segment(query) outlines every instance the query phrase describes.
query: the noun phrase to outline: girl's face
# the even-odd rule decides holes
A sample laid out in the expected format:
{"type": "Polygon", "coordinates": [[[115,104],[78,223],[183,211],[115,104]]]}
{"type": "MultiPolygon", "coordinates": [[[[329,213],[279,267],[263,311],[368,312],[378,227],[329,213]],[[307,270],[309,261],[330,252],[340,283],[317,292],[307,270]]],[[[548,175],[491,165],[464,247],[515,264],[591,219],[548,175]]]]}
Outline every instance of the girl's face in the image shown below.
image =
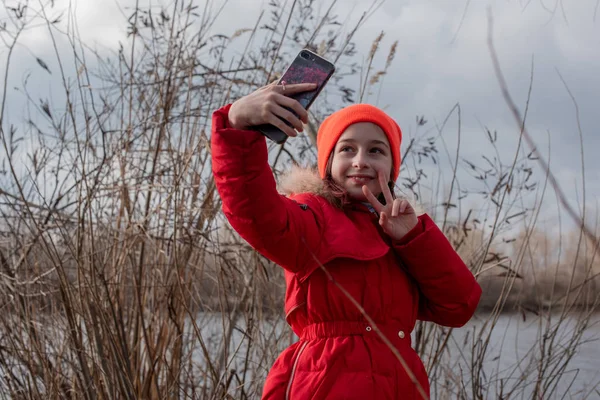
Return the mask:
{"type": "Polygon", "coordinates": [[[332,158],[331,173],[333,180],[345,189],[351,199],[359,201],[367,201],[361,188],[365,184],[376,197],[382,192],[377,175],[379,171],[384,173],[386,181],[390,180],[392,165],[392,157],[389,142],[384,132],[378,125],[368,122],[361,122],[349,126],[340,137],[334,149],[332,158]]]}

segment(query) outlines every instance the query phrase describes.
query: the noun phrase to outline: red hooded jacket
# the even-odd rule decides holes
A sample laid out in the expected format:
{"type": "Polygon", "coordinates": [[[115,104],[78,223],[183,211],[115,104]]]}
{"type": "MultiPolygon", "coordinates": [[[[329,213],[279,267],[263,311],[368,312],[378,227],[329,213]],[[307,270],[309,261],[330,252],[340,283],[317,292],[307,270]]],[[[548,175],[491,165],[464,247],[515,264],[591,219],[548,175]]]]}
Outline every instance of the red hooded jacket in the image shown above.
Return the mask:
{"type": "Polygon", "coordinates": [[[211,145],[213,174],[222,200],[224,213],[235,230],[259,252],[284,268],[286,283],[285,310],[286,319],[300,340],[288,348],[279,356],[269,373],[263,391],[263,399],[420,399],[429,395],[429,384],[423,364],[411,345],[411,334],[417,318],[450,327],[461,327],[471,318],[481,295],[480,286],[438,227],[427,215],[420,216],[418,225],[399,242],[392,242],[380,228],[377,216],[361,203],[341,209],[335,206],[318,190],[286,196],[279,194],[269,165],[265,138],[259,133],[228,128],[229,105],[213,113],[211,145]],[[374,323],[370,322],[348,296],[357,302],[374,323]],[[380,338],[381,333],[387,338],[395,352],[380,338]]]}

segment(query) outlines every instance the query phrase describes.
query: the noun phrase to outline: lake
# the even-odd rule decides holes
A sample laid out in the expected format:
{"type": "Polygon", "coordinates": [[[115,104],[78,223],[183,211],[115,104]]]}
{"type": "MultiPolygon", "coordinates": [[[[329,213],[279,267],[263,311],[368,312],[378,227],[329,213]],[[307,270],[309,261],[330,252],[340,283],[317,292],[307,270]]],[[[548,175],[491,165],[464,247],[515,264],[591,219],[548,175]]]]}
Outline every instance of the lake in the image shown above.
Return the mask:
{"type": "Polygon", "coordinates": [[[495,399],[503,386],[505,394],[512,387],[519,388],[510,394],[510,399],[531,399],[542,362],[548,365],[546,376],[559,376],[559,379],[547,379],[543,380],[549,389],[555,388],[554,393],[538,398],[575,399],[600,399],[600,314],[592,314],[588,319],[584,313],[571,314],[563,321],[558,314],[540,317],[528,313],[524,321],[522,314],[500,314],[494,329],[484,328],[490,317],[489,313],[476,315],[465,327],[454,331],[452,343],[453,351],[451,356],[457,361],[448,365],[467,371],[474,353],[476,360],[477,351],[473,352],[473,334],[482,331],[489,333],[488,345],[480,378],[485,381],[489,389],[486,398],[495,399]],[[464,351],[464,356],[458,356],[460,348],[464,351]]]}

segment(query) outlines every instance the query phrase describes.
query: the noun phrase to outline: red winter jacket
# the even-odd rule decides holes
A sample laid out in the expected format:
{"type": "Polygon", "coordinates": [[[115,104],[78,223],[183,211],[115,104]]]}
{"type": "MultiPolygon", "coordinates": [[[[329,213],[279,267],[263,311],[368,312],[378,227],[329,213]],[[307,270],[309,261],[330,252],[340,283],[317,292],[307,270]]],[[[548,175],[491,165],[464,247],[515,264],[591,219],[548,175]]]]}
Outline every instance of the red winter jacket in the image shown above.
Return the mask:
{"type": "Polygon", "coordinates": [[[418,318],[451,327],[461,327],[472,317],[482,291],[473,276],[435,224],[427,215],[420,216],[418,225],[400,242],[392,242],[380,229],[376,216],[360,203],[339,210],[326,197],[315,193],[300,193],[286,197],[278,193],[268,161],[265,138],[259,133],[228,128],[228,106],[214,112],[211,138],[213,174],[223,203],[223,211],[234,229],[258,251],[284,268],[287,287],[285,301],[286,319],[300,339],[280,355],[269,372],[263,391],[263,399],[422,399],[418,386],[429,396],[429,384],[423,364],[411,346],[411,333],[418,318]],[[356,300],[398,352],[395,356],[359,310],[329,278],[320,265],[356,300]],[[418,382],[413,383],[399,359],[398,353],[418,382]]]}

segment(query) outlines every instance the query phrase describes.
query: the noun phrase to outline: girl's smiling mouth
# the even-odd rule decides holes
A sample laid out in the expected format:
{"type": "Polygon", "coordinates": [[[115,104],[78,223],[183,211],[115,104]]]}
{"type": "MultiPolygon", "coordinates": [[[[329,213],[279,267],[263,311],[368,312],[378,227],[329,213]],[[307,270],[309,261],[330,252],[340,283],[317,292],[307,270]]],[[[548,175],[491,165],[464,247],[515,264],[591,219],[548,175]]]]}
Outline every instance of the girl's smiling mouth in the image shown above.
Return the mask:
{"type": "Polygon", "coordinates": [[[373,180],[375,178],[369,175],[359,174],[355,174],[353,175],[348,175],[348,178],[353,182],[357,184],[365,184],[373,180]]]}

